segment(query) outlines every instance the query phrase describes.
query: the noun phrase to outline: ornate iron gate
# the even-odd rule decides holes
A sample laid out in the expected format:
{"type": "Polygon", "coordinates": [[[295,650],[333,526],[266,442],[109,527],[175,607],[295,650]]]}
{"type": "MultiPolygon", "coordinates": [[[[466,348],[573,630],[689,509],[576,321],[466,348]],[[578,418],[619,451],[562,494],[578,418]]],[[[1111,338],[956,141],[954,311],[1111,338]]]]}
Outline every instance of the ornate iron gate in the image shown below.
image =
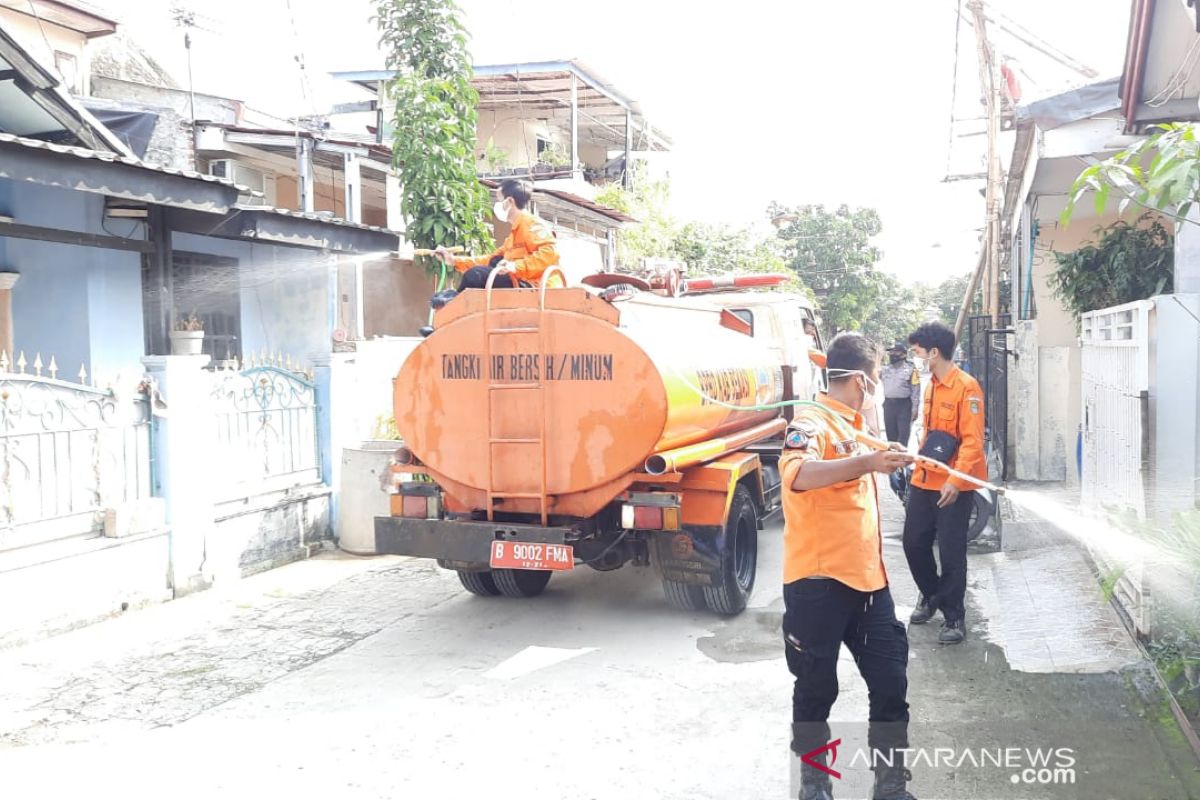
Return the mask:
{"type": "MultiPolygon", "coordinates": [[[[151,496],[150,411],[144,394],[121,398],[112,391],[31,374],[9,373],[7,356],[0,357],[0,551],[97,531],[102,527],[104,510],[151,496]]],[[[16,366],[24,371],[24,355],[16,366]]],[[[40,357],[34,365],[40,373],[40,357]]]]}

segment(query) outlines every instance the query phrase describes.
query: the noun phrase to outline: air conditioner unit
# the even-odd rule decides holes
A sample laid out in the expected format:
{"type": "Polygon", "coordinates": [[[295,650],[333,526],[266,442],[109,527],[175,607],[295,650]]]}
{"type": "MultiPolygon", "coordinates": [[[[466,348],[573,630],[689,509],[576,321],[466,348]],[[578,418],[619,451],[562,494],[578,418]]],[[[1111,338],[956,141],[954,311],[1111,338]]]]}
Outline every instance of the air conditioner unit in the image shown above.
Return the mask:
{"type": "Polygon", "coordinates": [[[209,175],[229,180],[236,184],[246,187],[253,192],[257,192],[260,196],[255,196],[248,194],[240,195],[240,202],[262,205],[274,205],[274,177],[267,175],[262,171],[240,163],[232,159],[216,159],[209,162],[209,175]]]}

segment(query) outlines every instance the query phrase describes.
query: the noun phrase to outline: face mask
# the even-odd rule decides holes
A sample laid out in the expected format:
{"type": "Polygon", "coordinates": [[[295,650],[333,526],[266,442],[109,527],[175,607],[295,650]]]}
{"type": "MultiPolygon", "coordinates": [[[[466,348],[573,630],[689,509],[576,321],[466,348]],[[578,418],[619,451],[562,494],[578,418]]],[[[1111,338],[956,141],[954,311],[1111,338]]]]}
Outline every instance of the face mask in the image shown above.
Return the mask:
{"type": "Polygon", "coordinates": [[[890,362],[893,364],[897,364],[904,360],[904,356],[901,354],[890,354],[890,362]]]}
{"type": "Polygon", "coordinates": [[[504,200],[500,200],[495,203],[493,207],[493,212],[496,218],[500,220],[507,220],[508,216],[508,212],[504,200]]]}
{"type": "Polygon", "coordinates": [[[864,399],[867,398],[873,397],[877,389],[877,383],[869,378],[864,374],[862,374],[863,379],[864,399]]]}

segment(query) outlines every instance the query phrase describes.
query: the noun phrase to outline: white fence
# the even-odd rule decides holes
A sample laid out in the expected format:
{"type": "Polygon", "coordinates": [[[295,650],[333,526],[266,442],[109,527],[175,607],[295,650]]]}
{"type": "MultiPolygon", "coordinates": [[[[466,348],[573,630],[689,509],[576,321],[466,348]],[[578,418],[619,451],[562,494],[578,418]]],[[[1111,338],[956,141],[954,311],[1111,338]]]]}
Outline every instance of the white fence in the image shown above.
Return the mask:
{"type": "Polygon", "coordinates": [[[213,403],[216,463],[222,465],[222,473],[216,477],[216,498],[218,502],[243,498],[297,486],[315,484],[321,480],[316,415],[315,386],[308,377],[284,366],[267,365],[238,370],[219,370],[214,373],[213,403]]]}
{"type": "MultiPolygon", "coordinates": [[[[1081,320],[1082,413],[1083,437],[1081,488],[1084,507],[1132,512],[1139,520],[1147,517],[1146,488],[1148,476],[1150,361],[1155,309],[1154,301],[1147,300],[1083,314],[1081,320]]],[[[1149,628],[1149,603],[1143,563],[1117,565],[1116,555],[1092,546],[1093,555],[1105,567],[1120,575],[1113,588],[1118,601],[1126,608],[1141,631],[1149,628]]]]}
{"type": "Polygon", "coordinates": [[[120,398],[112,391],[35,375],[7,373],[8,358],[0,359],[0,551],[98,531],[103,525],[105,511],[151,496],[150,408],[143,393],[120,398]]]}

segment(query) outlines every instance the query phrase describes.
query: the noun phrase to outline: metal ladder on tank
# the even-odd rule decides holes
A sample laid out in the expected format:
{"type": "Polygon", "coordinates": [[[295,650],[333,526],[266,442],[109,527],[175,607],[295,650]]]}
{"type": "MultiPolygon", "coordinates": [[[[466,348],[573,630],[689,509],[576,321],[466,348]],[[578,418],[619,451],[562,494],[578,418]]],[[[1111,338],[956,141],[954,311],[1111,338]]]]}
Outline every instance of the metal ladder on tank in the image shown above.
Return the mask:
{"type": "Polygon", "coordinates": [[[493,522],[496,499],[536,499],[539,503],[541,525],[548,525],[549,498],[547,493],[546,406],[546,389],[543,373],[544,369],[545,339],[543,325],[547,285],[552,274],[558,274],[565,285],[565,276],[558,267],[552,266],[543,272],[536,326],[494,327],[492,319],[492,294],[494,281],[499,274],[506,273],[516,280],[515,272],[506,267],[498,267],[489,274],[485,289],[487,293],[484,322],[485,336],[485,368],[488,374],[487,421],[488,446],[487,483],[487,519],[493,522]],[[496,382],[493,367],[493,338],[499,336],[509,336],[532,333],[538,334],[537,360],[538,358],[537,382],[496,382]],[[539,493],[530,493],[497,491],[495,484],[495,449],[497,445],[534,445],[538,446],[539,480],[539,493]],[[495,411],[493,402],[497,392],[528,392],[537,396],[538,437],[534,438],[496,437],[495,432],[495,411]]]}

